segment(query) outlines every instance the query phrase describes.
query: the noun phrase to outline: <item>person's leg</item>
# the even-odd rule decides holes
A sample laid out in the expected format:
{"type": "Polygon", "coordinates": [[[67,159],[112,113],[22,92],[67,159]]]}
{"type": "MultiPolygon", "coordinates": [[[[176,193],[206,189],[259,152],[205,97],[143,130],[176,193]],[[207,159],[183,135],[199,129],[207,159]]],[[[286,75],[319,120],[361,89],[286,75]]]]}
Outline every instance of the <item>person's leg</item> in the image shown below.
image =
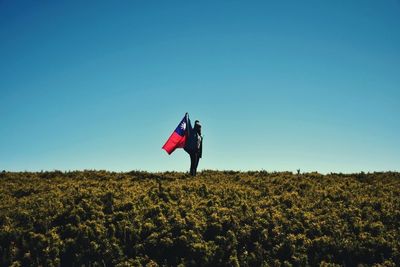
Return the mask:
{"type": "Polygon", "coordinates": [[[194,171],[195,161],[195,155],[194,153],[190,153],[190,158],[191,162],[190,169],[190,173],[191,175],[195,175],[194,171]]]}
{"type": "Polygon", "coordinates": [[[197,173],[197,169],[199,161],[199,153],[195,153],[194,160],[194,175],[198,174],[197,173]]]}

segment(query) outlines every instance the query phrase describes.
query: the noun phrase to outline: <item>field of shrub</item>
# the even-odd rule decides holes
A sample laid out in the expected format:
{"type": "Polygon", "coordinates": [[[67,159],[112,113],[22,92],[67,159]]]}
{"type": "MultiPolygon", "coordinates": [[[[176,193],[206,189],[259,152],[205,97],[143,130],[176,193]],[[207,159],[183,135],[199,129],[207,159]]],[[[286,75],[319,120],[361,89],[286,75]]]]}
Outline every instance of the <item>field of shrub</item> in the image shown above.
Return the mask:
{"type": "Polygon", "coordinates": [[[102,171],[85,171],[65,172],[56,171],[39,173],[21,172],[0,172],[0,266],[7,266],[345,266],[400,266],[400,173],[387,172],[383,173],[335,174],[323,175],[316,173],[293,174],[289,172],[265,172],[203,171],[195,178],[177,172],[155,173],[140,172],[118,173],[102,171]]]}

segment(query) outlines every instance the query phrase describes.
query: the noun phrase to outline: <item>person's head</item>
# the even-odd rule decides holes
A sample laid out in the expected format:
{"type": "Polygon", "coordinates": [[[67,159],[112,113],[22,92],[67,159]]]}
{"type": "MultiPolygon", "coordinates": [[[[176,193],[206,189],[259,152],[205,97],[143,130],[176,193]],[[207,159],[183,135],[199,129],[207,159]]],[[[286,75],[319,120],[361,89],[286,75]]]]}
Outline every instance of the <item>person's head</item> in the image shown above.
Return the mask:
{"type": "Polygon", "coordinates": [[[199,121],[197,120],[196,119],[194,126],[194,130],[198,132],[200,135],[201,133],[201,125],[199,121]]]}

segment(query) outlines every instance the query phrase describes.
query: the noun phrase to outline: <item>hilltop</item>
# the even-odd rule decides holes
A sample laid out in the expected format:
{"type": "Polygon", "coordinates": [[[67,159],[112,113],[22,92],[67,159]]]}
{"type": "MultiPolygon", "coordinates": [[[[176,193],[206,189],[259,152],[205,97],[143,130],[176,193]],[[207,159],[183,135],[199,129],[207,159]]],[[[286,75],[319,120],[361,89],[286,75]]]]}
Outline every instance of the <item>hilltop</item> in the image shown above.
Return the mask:
{"type": "Polygon", "coordinates": [[[178,266],[333,266],[337,265],[354,266],[358,264],[393,266],[400,265],[400,174],[395,172],[321,175],[316,173],[293,174],[289,172],[277,172],[253,171],[246,172],[224,171],[203,171],[195,178],[179,172],[151,173],[136,171],[124,173],[101,171],[81,171],[65,172],[56,171],[52,172],[0,172],[0,266],[7,266],[178,266]]]}

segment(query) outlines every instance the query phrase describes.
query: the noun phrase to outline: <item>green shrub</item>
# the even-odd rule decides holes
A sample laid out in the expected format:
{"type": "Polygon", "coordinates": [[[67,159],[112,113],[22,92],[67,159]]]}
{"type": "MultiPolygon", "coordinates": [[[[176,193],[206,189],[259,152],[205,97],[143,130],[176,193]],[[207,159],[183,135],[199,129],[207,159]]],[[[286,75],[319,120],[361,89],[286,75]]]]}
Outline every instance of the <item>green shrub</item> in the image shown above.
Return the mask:
{"type": "Polygon", "coordinates": [[[293,174],[289,172],[277,172],[255,171],[247,172],[206,170],[194,179],[181,172],[152,173],[135,171],[127,173],[118,173],[103,171],[92,171],[21,173],[1,172],[0,191],[0,266],[270,266],[400,266],[400,174],[393,172],[322,175],[318,173],[293,174]]]}

